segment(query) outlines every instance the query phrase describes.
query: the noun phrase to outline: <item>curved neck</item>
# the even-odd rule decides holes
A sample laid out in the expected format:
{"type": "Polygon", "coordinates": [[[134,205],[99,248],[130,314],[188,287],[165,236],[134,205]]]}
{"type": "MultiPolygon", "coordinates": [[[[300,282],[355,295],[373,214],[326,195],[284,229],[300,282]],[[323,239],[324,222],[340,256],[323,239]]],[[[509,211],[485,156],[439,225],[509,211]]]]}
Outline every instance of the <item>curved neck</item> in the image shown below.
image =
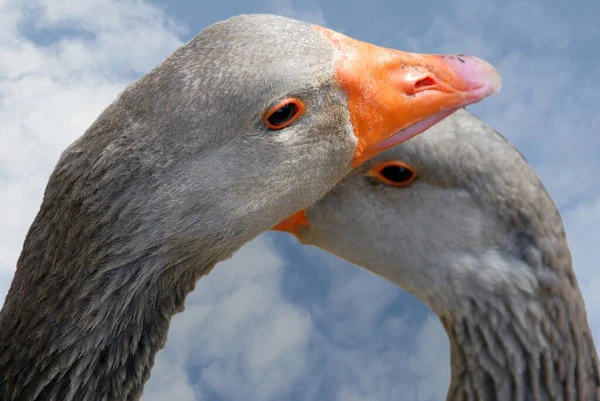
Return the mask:
{"type": "Polygon", "coordinates": [[[596,350],[588,325],[582,298],[576,289],[566,292],[554,291],[550,288],[542,288],[539,293],[541,299],[529,300],[526,304],[495,299],[484,302],[469,299],[462,314],[441,315],[441,319],[449,337],[451,349],[451,383],[447,401],[541,401],[560,400],[595,401],[600,400],[600,377],[596,350]]]}
{"type": "Polygon", "coordinates": [[[142,179],[121,174],[116,182],[105,183],[95,178],[81,177],[73,172],[90,172],[90,168],[58,168],[51,178],[40,210],[27,235],[12,284],[0,314],[0,397],[1,401],[84,400],[122,401],[139,399],[154,362],[155,355],[165,344],[171,316],[183,310],[186,295],[193,290],[196,282],[218,262],[230,256],[240,244],[237,240],[228,241],[205,224],[193,225],[199,235],[177,235],[169,230],[170,225],[160,221],[160,215],[130,201],[131,197],[121,195],[127,186],[135,188],[133,182],[143,181],[145,185],[154,185],[150,178],[142,179]],[[89,183],[100,182],[100,188],[92,187],[89,183]]]}
{"type": "Polygon", "coordinates": [[[205,254],[206,265],[193,262],[185,257],[168,261],[159,247],[146,248],[137,255],[134,250],[123,264],[111,265],[109,254],[96,263],[74,253],[69,261],[44,257],[44,248],[33,249],[26,243],[14,280],[0,315],[0,399],[4,401],[21,400],[39,401],[46,400],[137,400],[141,398],[143,387],[149,377],[156,353],[165,345],[171,317],[184,309],[185,296],[193,290],[197,277],[211,270],[215,259],[205,254]],[[95,264],[78,265],[82,262],[95,264]],[[147,274],[151,271],[161,273],[147,274]]]}

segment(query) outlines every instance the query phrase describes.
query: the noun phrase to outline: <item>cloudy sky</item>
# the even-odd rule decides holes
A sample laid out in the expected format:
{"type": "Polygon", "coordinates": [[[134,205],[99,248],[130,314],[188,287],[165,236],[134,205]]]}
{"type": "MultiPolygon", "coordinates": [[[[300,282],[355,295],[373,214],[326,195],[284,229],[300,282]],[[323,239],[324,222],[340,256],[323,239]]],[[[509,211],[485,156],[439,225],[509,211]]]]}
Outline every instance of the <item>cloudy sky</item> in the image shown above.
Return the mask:
{"type": "MultiPolygon", "coordinates": [[[[305,0],[135,1],[123,0],[0,0],[0,301],[6,295],[24,237],[42,199],[43,189],[61,151],[84,131],[126,85],[142,75],[209,24],[238,13],[265,12],[281,14],[325,25],[357,38],[390,47],[419,52],[466,53],[482,57],[498,67],[503,77],[503,91],[470,109],[513,142],[532,163],[561,210],[596,341],[600,344],[600,272],[595,271],[600,254],[600,95],[600,1],[475,0],[377,1],[305,0]]],[[[252,242],[202,280],[187,301],[186,313],[174,317],[166,349],[160,352],[143,400],[399,400],[444,400],[449,380],[447,341],[440,324],[424,305],[390,284],[314,248],[301,247],[288,235],[267,233],[252,242]]]]}

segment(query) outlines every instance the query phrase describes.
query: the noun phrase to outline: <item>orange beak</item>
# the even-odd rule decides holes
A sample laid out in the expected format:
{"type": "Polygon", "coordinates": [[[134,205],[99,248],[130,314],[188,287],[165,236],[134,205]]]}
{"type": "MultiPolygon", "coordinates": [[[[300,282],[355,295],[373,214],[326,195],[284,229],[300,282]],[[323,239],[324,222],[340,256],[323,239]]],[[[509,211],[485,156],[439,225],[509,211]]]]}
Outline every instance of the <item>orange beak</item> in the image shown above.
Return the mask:
{"type": "MultiPolygon", "coordinates": [[[[404,52],[380,47],[354,39],[322,27],[314,26],[316,30],[328,37],[336,50],[335,78],[339,86],[346,92],[350,119],[358,142],[352,162],[355,168],[382,151],[399,144],[421,133],[461,108],[481,100],[499,91],[501,87],[501,79],[495,68],[486,62],[477,58],[463,55],[426,55],[404,52]]],[[[300,228],[309,226],[305,211],[301,210],[272,229],[278,231],[286,231],[297,236],[300,228]]]]}
{"type": "Polygon", "coordinates": [[[358,142],[353,161],[354,168],[384,150],[410,139],[459,109],[482,99],[500,90],[502,81],[495,68],[486,62],[474,57],[459,55],[424,55],[393,50],[362,42],[322,27],[313,26],[331,40],[336,50],[335,78],[342,89],[346,92],[350,118],[358,142]]]}
{"type": "Polygon", "coordinates": [[[300,210],[293,215],[289,217],[285,220],[276,225],[272,230],[277,231],[282,231],[290,233],[296,236],[300,235],[299,234],[300,227],[309,227],[309,222],[305,210],[300,210]]]}

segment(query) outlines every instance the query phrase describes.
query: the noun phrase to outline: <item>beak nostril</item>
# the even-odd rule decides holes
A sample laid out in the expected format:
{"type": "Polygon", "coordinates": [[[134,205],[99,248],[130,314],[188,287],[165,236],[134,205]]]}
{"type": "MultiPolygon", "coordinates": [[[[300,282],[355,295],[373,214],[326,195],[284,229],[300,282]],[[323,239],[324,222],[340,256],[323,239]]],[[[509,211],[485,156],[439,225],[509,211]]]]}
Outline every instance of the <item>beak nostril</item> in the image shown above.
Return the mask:
{"type": "Polygon", "coordinates": [[[432,77],[428,76],[419,80],[415,83],[414,87],[416,91],[423,90],[436,85],[436,82],[432,77]]]}

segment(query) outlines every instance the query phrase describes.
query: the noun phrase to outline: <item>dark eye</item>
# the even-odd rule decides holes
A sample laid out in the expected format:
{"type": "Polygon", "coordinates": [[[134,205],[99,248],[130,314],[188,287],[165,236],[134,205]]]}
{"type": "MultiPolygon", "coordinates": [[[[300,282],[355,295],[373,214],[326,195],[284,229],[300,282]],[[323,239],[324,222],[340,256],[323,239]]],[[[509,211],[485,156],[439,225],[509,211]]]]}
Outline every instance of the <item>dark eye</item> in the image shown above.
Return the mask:
{"type": "Polygon", "coordinates": [[[408,181],[412,179],[413,175],[412,171],[404,167],[400,166],[387,166],[380,171],[380,174],[388,180],[397,183],[403,183],[408,181]]]}
{"type": "Polygon", "coordinates": [[[297,107],[293,103],[289,103],[281,107],[276,110],[269,116],[268,121],[271,125],[276,126],[282,125],[289,121],[294,115],[297,111],[297,107]]]}
{"type": "Polygon", "coordinates": [[[415,171],[409,166],[403,163],[396,161],[387,161],[376,166],[369,171],[369,175],[388,185],[395,186],[404,186],[410,184],[415,178],[415,171]]]}
{"type": "Polygon", "coordinates": [[[286,127],[302,115],[305,110],[303,102],[296,98],[291,98],[285,100],[272,108],[265,114],[265,124],[269,129],[278,130],[286,127]]]}

